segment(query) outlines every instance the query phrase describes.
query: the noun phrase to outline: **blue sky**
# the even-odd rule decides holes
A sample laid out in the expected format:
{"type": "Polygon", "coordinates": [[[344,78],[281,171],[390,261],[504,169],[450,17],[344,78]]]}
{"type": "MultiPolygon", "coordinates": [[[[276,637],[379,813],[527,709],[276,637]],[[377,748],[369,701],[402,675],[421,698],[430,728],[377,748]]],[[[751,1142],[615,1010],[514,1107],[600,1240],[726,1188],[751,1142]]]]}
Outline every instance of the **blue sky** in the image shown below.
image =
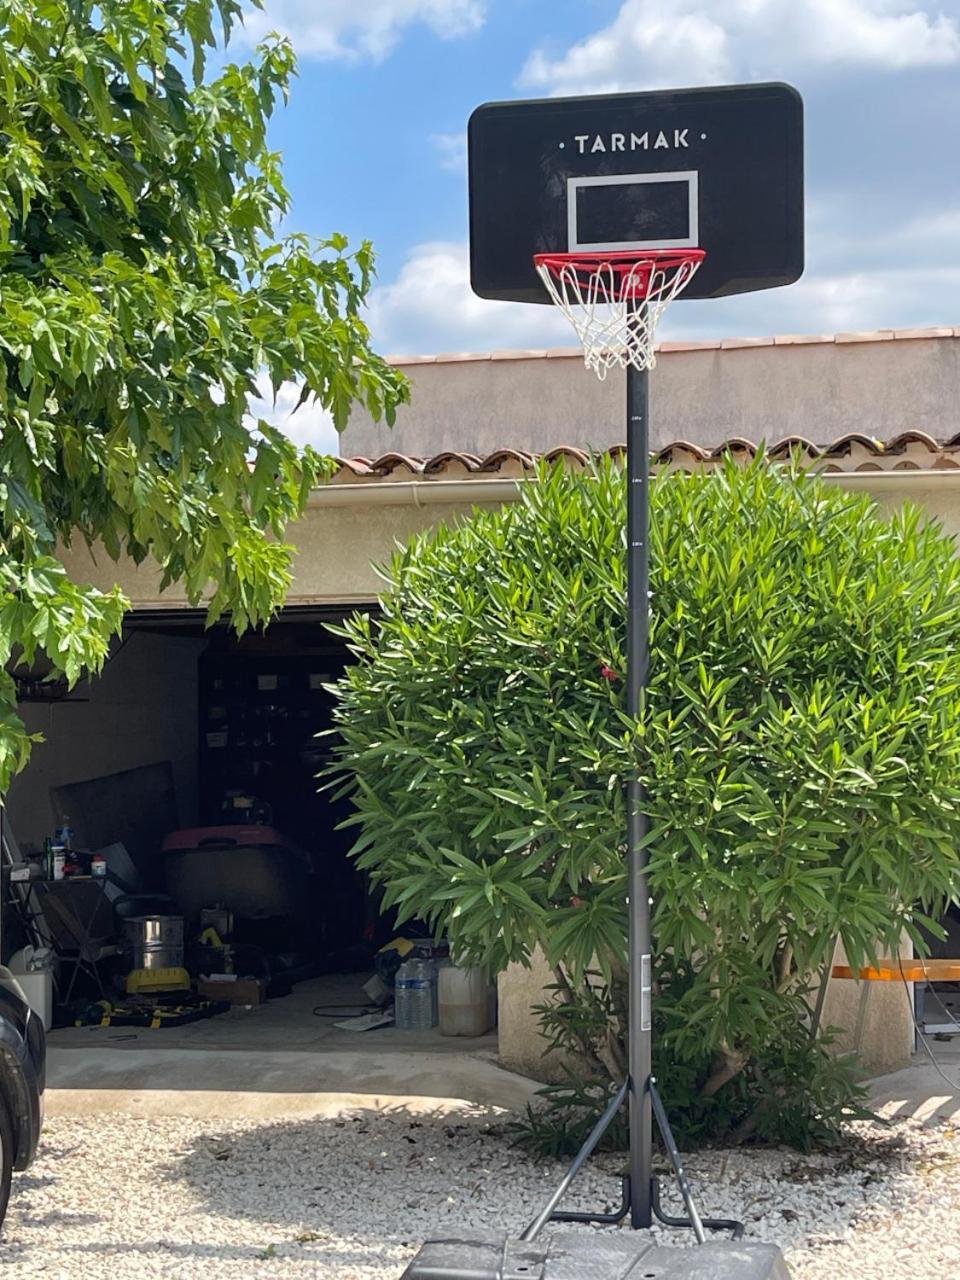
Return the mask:
{"type": "MultiPolygon", "coordinates": [[[[266,0],[264,12],[251,14],[243,41],[277,28],[290,34],[300,58],[300,75],[287,108],[275,118],[270,141],[283,152],[294,203],[288,226],[322,236],[334,230],[375,241],[380,277],[368,316],[379,350],[409,353],[574,345],[564,320],[547,308],[481,301],[468,290],[464,129],[472,108],[484,100],[772,79],[786,79],[800,88],[806,102],[807,270],[802,281],[787,289],[674,307],[660,336],[688,338],[956,324],[960,314],[960,0],[937,4],[906,0],[619,0],[266,0]]],[[[330,443],[321,414],[297,415],[296,435],[330,443]]]]}

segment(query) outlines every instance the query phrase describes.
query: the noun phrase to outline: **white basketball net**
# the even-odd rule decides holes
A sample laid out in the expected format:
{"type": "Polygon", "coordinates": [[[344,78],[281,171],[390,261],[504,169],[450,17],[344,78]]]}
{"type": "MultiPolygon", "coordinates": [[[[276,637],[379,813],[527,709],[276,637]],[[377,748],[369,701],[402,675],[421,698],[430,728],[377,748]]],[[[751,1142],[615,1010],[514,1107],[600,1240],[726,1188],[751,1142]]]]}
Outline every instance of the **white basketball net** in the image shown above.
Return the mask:
{"type": "Polygon", "coordinates": [[[583,346],[586,363],[602,380],[611,368],[649,369],[655,367],[655,333],[663,312],[690,281],[706,255],[700,250],[660,251],[631,255],[623,254],[537,255],[534,262],[548,293],[573,326],[583,346]]]}

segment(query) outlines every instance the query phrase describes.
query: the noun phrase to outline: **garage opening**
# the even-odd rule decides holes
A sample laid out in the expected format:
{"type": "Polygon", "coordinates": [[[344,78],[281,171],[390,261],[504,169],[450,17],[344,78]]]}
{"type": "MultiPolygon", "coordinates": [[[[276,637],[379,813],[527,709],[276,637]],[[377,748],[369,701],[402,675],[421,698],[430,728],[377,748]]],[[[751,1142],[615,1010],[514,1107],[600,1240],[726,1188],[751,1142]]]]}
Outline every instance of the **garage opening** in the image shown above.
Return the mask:
{"type": "Polygon", "coordinates": [[[407,1032],[390,1024],[394,978],[412,943],[418,957],[437,966],[443,953],[408,924],[399,932],[347,855],[354,834],[337,829],[350,808],[321,789],[317,778],[330,758],[333,697],[329,689],[351,659],[344,642],[328,628],[343,615],[333,610],[289,608],[266,631],[237,638],[223,625],[205,631],[202,614],[186,611],[132,613],[102,675],[71,690],[20,670],[21,713],[30,731],[42,734],[29,767],[10,789],[5,812],[7,879],[2,958],[36,987],[52,984],[54,1045],[91,1044],[90,1029],[114,1032],[110,1044],[283,1049],[381,1045],[444,1048],[437,1026],[407,1032]],[[46,946],[50,977],[36,956],[46,946]]]}

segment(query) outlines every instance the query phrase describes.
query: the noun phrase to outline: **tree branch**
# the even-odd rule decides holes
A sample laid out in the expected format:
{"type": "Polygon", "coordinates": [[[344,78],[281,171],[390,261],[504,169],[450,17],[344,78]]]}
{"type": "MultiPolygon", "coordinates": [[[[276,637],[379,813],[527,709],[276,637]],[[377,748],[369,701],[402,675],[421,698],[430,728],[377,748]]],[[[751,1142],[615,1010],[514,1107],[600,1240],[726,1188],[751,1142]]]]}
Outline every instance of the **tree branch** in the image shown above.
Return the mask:
{"type": "MultiPolygon", "coordinates": [[[[601,1051],[589,1040],[577,1032],[573,1032],[582,1054],[596,1072],[616,1081],[620,1078],[622,1073],[610,1066],[601,1055],[601,1051]]],[[[566,1005],[573,1006],[583,1001],[585,993],[576,990],[561,965],[554,965],[552,970],[560,991],[561,998],[566,1005]]],[[[595,1000],[592,991],[587,998],[595,1000]]]]}
{"type": "Polygon", "coordinates": [[[785,940],[777,960],[777,984],[776,989],[778,994],[783,994],[792,984],[794,978],[793,967],[793,949],[792,944],[785,940]]]}
{"type": "Polygon", "coordinates": [[[732,1050],[725,1045],[721,1047],[720,1058],[713,1072],[701,1089],[701,1096],[705,1098],[712,1097],[743,1070],[749,1060],[747,1056],[739,1051],[732,1050]]]}

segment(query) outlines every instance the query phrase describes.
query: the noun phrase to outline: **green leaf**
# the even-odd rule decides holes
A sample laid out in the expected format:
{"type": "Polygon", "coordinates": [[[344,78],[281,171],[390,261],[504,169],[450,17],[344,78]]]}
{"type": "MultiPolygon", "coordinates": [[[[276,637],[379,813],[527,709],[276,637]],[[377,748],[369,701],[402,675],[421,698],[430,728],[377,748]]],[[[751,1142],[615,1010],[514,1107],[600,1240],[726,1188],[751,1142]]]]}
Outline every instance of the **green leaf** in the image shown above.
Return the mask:
{"type": "MultiPolygon", "coordinates": [[[[409,397],[406,379],[373,351],[361,313],[373,279],[370,248],[275,233],[289,203],[279,154],[268,145],[267,121],[295,74],[295,58],[285,39],[269,38],[247,61],[229,62],[222,46],[243,10],[239,0],[92,4],[66,0],[0,6],[0,168],[0,347],[6,363],[0,398],[5,427],[0,442],[0,614],[7,622],[0,650],[28,665],[40,657],[71,681],[99,670],[127,606],[119,591],[104,593],[71,578],[59,558],[72,541],[102,546],[110,558],[157,564],[162,587],[178,581],[191,603],[209,602],[208,620],[227,616],[236,631],[270,622],[293,580],[286,528],[304,513],[312,487],[329,472],[329,463],[292,443],[285,424],[262,427],[259,447],[251,442],[248,403],[266,372],[277,386],[298,383],[343,425],[357,402],[380,420],[409,397]],[[198,82],[188,89],[180,69],[192,53],[198,82]]],[[[29,739],[15,713],[15,686],[0,678],[0,791],[29,756],[29,739]]]]}

